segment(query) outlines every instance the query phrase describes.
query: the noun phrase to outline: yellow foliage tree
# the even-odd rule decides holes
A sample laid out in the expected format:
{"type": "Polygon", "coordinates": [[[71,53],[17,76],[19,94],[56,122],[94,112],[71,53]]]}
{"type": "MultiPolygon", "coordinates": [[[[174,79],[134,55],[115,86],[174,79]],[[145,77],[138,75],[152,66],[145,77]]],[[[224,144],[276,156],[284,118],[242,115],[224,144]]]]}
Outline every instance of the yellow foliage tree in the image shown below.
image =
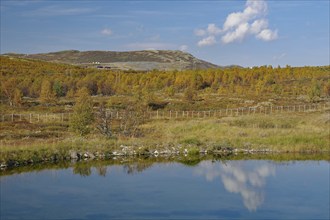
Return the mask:
{"type": "Polygon", "coordinates": [[[74,112],[70,122],[70,128],[75,132],[81,136],[87,135],[92,129],[91,125],[94,119],[93,108],[93,102],[91,97],[87,88],[83,87],[82,89],[78,90],[77,94],[76,102],[74,108],[74,112]]]}
{"type": "Polygon", "coordinates": [[[51,84],[48,80],[44,80],[41,85],[40,96],[40,101],[41,103],[46,105],[53,104],[56,100],[56,95],[54,91],[53,92],[51,84]]]}

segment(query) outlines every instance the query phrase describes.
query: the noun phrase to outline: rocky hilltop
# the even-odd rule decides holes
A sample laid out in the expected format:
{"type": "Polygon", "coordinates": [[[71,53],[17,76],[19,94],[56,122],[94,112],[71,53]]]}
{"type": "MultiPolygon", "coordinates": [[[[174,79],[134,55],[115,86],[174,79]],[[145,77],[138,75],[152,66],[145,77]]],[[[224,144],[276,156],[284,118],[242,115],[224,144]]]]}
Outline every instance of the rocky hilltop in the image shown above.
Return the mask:
{"type": "Polygon", "coordinates": [[[116,69],[127,70],[131,69],[136,70],[150,70],[154,69],[165,70],[171,70],[178,69],[176,70],[195,69],[222,68],[222,67],[196,58],[192,55],[186,52],[169,50],[154,50],[132,51],[123,52],[107,51],[87,51],[70,50],[66,51],[63,51],[47,53],[33,54],[5,54],[3,55],[31,59],[42,60],[52,62],[64,63],[83,66],[110,69],[116,69]]]}

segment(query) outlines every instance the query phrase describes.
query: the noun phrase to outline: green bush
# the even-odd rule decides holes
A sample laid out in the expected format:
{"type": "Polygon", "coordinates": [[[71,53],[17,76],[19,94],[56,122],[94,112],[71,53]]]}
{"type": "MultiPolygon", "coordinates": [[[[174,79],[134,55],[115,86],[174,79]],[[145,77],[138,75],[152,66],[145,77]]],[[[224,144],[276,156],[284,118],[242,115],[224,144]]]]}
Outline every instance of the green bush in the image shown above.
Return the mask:
{"type": "Polygon", "coordinates": [[[193,148],[189,148],[188,151],[188,155],[197,155],[201,152],[200,151],[198,147],[191,147],[193,148]]]}
{"type": "Polygon", "coordinates": [[[70,128],[81,136],[87,135],[92,130],[92,126],[91,125],[94,119],[93,110],[93,102],[91,97],[90,96],[87,88],[83,88],[78,91],[77,95],[78,95],[75,106],[74,107],[74,112],[72,117],[70,121],[70,128]]]}

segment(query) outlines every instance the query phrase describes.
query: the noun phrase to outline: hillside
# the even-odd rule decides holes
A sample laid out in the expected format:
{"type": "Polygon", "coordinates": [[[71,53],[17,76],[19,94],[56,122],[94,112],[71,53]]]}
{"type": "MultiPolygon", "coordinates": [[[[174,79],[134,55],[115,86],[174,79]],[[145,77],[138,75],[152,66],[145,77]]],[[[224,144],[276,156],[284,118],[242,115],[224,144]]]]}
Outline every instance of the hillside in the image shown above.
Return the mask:
{"type": "Polygon", "coordinates": [[[66,51],[63,51],[47,53],[33,54],[3,54],[7,56],[41,60],[60,63],[72,64],[76,65],[100,68],[128,70],[130,69],[137,70],[150,70],[154,69],[163,70],[174,70],[199,69],[220,68],[224,68],[213,64],[196,58],[190,54],[181,51],[161,50],[130,51],[126,52],[102,51],[87,51],[70,50],[66,51]]]}

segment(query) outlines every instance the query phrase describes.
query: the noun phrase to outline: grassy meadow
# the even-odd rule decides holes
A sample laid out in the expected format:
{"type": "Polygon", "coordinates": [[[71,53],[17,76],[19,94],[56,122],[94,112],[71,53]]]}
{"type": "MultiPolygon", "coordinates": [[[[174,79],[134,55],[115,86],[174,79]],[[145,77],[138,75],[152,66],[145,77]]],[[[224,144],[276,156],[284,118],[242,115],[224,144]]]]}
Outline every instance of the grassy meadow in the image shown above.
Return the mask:
{"type": "Polygon", "coordinates": [[[136,155],[152,153],[156,151],[161,152],[172,151],[191,154],[199,154],[200,152],[217,153],[226,151],[235,152],[317,152],[329,152],[329,127],[330,121],[329,112],[311,112],[307,113],[291,113],[267,115],[250,115],[234,117],[187,119],[168,119],[150,120],[140,126],[142,136],[136,137],[119,136],[111,138],[107,138],[95,131],[83,137],[77,136],[69,129],[69,125],[64,123],[44,123],[40,124],[20,123],[4,123],[1,127],[2,138],[0,162],[15,161],[26,161],[35,162],[47,160],[61,160],[68,159],[70,151],[89,152],[96,154],[101,154],[105,157],[114,155],[114,152],[123,152],[126,147],[136,155]]]}
{"type": "Polygon", "coordinates": [[[2,67],[0,71],[1,87],[0,120],[0,163],[6,164],[16,161],[32,163],[43,161],[53,161],[69,159],[72,152],[77,152],[88,157],[109,157],[119,155],[149,155],[157,152],[161,154],[198,154],[202,152],[218,153],[225,152],[329,152],[329,106],[330,89],[329,66],[311,67],[278,67],[266,66],[247,68],[206,69],[202,70],[195,69],[179,71],[175,70],[167,71],[156,70],[148,71],[134,71],[104,70],[26,59],[1,56],[2,67]],[[256,114],[234,116],[222,115],[214,117],[158,118],[145,118],[145,112],[155,115],[158,111],[207,111],[231,109],[235,108],[258,109],[256,114]],[[319,105],[325,108],[291,112],[261,113],[266,107],[293,106],[319,105]],[[52,113],[77,116],[73,119],[59,120],[46,119],[38,116],[52,113]],[[116,119],[107,118],[106,109],[124,112],[124,116],[116,119]],[[30,114],[39,115],[31,120],[30,114]]]}

